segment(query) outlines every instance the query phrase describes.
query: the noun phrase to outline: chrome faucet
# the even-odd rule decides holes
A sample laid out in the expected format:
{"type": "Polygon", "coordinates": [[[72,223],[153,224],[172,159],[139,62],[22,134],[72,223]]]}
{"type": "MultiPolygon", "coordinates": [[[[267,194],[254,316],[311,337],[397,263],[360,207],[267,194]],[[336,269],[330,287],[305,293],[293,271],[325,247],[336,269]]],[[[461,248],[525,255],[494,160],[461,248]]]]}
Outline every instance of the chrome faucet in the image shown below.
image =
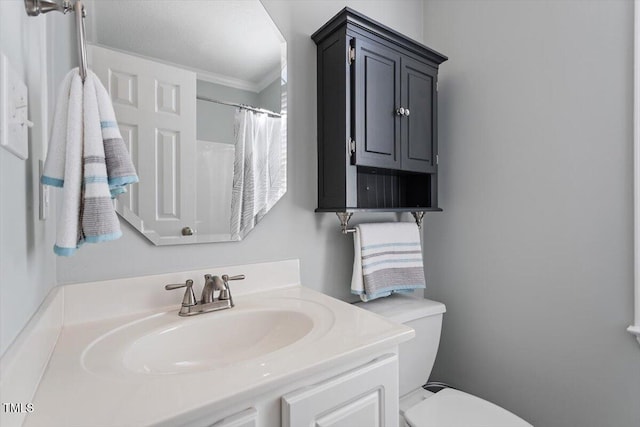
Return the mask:
{"type": "Polygon", "coordinates": [[[190,316],[215,311],[232,308],[234,305],[229,284],[229,280],[242,280],[246,277],[243,275],[232,276],[222,275],[222,278],[206,274],[200,302],[196,301],[195,294],[193,290],[193,280],[189,279],[183,284],[169,284],[165,286],[165,290],[170,290],[187,287],[183,298],[182,305],[178,314],[181,316],[190,316]],[[219,292],[217,300],[215,297],[215,291],[219,292]]]}
{"type": "Polygon", "coordinates": [[[220,291],[224,289],[224,285],[221,279],[217,276],[213,276],[209,274],[204,275],[205,283],[202,291],[201,302],[203,304],[209,303],[213,302],[215,298],[213,293],[216,291],[220,291]]]}

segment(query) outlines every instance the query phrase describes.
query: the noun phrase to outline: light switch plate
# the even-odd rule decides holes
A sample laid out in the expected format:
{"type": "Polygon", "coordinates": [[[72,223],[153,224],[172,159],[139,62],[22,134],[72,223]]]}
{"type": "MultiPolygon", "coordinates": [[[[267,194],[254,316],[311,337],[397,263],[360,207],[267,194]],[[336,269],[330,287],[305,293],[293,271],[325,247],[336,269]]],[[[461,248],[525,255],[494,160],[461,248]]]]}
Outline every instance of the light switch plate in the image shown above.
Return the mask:
{"type": "Polygon", "coordinates": [[[0,145],[23,160],[28,158],[28,128],[30,123],[27,116],[28,112],[28,92],[27,87],[16,72],[9,66],[7,58],[4,54],[0,53],[0,145]]]}

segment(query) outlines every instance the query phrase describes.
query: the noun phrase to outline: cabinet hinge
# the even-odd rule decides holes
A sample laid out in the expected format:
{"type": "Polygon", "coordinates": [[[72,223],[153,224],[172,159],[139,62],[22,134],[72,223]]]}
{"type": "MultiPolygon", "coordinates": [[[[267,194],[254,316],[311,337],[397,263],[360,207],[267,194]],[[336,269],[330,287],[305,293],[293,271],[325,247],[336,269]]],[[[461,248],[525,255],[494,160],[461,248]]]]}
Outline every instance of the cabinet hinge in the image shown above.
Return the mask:
{"type": "Polygon", "coordinates": [[[356,153],[356,141],[351,138],[349,138],[347,142],[347,147],[348,155],[350,156],[356,153]]]}
{"type": "Polygon", "coordinates": [[[356,56],[356,52],[355,47],[350,47],[348,51],[348,64],[351,65],[355,60],[356,56]]]}
{"type": "Polygon", "coordinates": [[[436,154],[435,158],[435,162],[437,166],[439,163],[439,155],[436,154]]]}

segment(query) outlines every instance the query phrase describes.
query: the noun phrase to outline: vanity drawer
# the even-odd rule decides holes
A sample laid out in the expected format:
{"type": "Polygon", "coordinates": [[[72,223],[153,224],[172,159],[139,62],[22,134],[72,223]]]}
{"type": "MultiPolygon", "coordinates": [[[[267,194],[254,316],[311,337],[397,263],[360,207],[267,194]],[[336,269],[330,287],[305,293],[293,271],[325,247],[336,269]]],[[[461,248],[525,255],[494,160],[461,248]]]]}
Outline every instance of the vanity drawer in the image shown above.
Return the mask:
{"type": "Polygon", "coordinates": [[[291,427],[310,425],[329,427],[363,425],[372,426],[395,426],[398,422],[398,359],[396,354],[389,354],[380,357],[364,365],[313,385],[286,394],[282,399],[282,427],[291,427]]]}

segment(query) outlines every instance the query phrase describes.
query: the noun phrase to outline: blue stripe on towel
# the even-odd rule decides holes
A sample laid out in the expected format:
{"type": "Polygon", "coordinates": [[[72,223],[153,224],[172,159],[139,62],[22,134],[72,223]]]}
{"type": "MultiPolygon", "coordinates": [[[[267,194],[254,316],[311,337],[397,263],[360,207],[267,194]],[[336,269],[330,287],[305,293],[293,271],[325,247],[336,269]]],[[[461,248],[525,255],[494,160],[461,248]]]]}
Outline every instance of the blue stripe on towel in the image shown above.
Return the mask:
{"type": "Polygon", "coordinates": [[[113,178],[109,179],[108,183],[109,183],[110,187],[116,187],[139,182],[137,175],[133,175],[129,176],[126,176],[113,178]]]}
{"type": "Polygon", "coordinates": [[[115,240],[121,237],[123,232],[119,231],[115,233],[101,235],[91,236],[85,236],[84,241],[88,243],[96,243],[108,241],[115,240]]]}
{"type": "Polygon", "coordinates": [[[86,236],[79,242],[77,247],[70,248],[68,247],[61,247],[57,245],[54,245],[54,253],[60,256],[70,256],[74,254],[78,249],[81,246],[85,243],[97,243],[119,239],[122,235],[122,231],[119,231],[115,233],[93,236],[86,236]]]}
{"type": "Polygon", "coordinates": [[[43,175],[44,176],[41,176],[40,182],[44,185],[46,185],[58,187],[63,187],[64,181],[63,179],[54,178],[43,175]]]}
{"type": "Polygon", "coordinates": [[[56,245],[54,245],[54,253],[60,256],[70,256],[74,254],[77,250],[78,248],[76,247],[72,248],[68,248],[60,247],[56,245]]]}
{"type": "Polygon", "coordinates": [[[106,128],[113,128],[113,127],[117,128],[117,123],[114,121],[102,121],[100,122],[102,130],[103,129],[106,128]]]}
{"type": "Polygon", "coordinates": [[[425,285],[421,284],[410,284],[412,285],[406,284],[408,285],[394,286],[390,286],[382,288],[377,289],[375,293],[393,292],[400,291],[405,291],[405,292],[417,289],[421,289],[425,288],[425,285]]]}

